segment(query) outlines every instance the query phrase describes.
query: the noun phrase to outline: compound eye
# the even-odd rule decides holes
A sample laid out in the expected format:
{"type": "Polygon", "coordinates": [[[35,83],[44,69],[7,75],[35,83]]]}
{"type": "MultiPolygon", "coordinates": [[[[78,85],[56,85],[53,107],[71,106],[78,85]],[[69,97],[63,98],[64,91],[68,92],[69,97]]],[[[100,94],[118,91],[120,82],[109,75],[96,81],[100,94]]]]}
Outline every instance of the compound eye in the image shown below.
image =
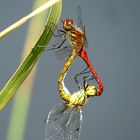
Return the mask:
{"type": "Polygon", "coordinates": [[[71,19],[70,24],[73,24],[73,20],[72,21],[71,19]]]}
{"type": "Polygon", "coordinates": [[[64,20],[64,24],[68,23],[67,22],[67,20],[64,20]]]}

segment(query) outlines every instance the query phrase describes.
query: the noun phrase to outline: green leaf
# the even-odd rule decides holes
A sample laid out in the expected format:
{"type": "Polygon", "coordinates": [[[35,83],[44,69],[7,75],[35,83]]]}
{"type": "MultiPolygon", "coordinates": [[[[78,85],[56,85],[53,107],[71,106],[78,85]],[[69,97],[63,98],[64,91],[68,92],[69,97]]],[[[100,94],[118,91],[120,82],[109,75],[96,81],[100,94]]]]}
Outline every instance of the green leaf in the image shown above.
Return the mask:
{"type": "Polygon", "coordinates": [[[62,1],[60,0],[60,2],[59,2],[50,8],[50,12],[46,23],[45,28],[41,36],[34,47],[33,48],[27,57],[22,64],[21,64],[13,75],[7,83],[0,93],[0,109],[1,109],[10,101],[17,91],[23,82],[29,74],[30,72],[33,68],[39,58],[43,52],[44,52],[45,48],[50,40],[52,36],[54,30],[60,18],[62,6],[62,1]]]}

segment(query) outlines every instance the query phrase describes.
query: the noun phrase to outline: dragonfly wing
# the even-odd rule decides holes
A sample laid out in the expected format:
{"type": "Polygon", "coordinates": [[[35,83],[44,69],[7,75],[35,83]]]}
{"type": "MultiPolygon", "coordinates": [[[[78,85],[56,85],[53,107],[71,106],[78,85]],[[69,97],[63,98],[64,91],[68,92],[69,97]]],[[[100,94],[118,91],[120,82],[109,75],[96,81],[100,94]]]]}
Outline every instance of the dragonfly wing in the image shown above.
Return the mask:
{"type": "Polygon", "coordinates": [[[88,43],[87,38],[85,32],[85,25],[83,23],[81,13],[81,8],[79,4],[77,7],[77,14],[78,26],[82,31],[84,33],[85,47],[87,48],[88,47],[88,43]]]}
{"type": "Polygon", "coordinates": [[[85,25],[83,23],[81,13],[81,8],[79,4],[77,7],[77,15],[78,27],[81,28],[82,31],[85,31],[85,25]]]}
{"type": "Polygon", "coordinates": [[[67,127],[66,132],[66,140],[79,140],[80,134],[82,123],[82,110],[78,108],[75,107],[71,109],[71,115],[70,113],[69,121],[67,122],[66,129],[67,127]]]}
{"type": "Polygon", "coordinates": [[[61,105],[57,105],[53,108],[52,109],[49,113],[48,118],[46,122],[46,128],[45,132],[46,136],[45,140],[61,140],[62,137],[62,140],[64,140],[63,137],[64,133],[63,135],[64,131],[63,133],[64,130],[63,130],[68,117],[68,114],[65,113],[66,109],[66,105],[64,104],[59,104],[61,105]]]}
{"type": "Polygon", "coordinates": [[[55,55],[58,60],[64,60],[66,58],[67,59],[70,55],[72,53],[73,47],[71,46],[66,46],[60,49],[55,51],[55,55]]]}
{"type": "Polygon", "coordinates": [[[49,114],[48,117],[46,124],[46,131],[45,129],[46,136],[45,140],[78,140],[81,127],[82,117],[81,110],[77,108],[67,108],[67,105],[65,104],[60,104],[62,105],[58,105],[53,108],[52,109],[49,114]]]}

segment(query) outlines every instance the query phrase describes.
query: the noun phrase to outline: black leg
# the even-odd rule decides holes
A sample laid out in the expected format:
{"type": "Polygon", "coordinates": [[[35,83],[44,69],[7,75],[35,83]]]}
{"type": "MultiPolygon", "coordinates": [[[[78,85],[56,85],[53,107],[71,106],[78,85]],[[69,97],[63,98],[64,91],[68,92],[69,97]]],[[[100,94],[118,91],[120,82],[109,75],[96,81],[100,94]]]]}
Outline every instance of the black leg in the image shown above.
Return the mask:
{"type": "Polygon", "coordinates": [[[65,35],[67,33],[63,30],[57,30],[58,34],[53,33],[52,35],[55,37],[59,37],[65,35]],[[61,34],[60,35],[60,33],[61,33],[61,34]]]}
{"type": "Polygon", "coordinates": [[[74,76],[77,77],[83,74],[89,73],[91,71],[86,72],[87,68],[88,69],[88,65],[86,68],[79,73],[74,76]]]}
{"type": "Polygon", "coordinates": [[[87,80],[90,76],[89,74],[88,76],[84,76],[83,78],[84,82],[83,80],[83,85],[84,89],[86,89],[88,85],[87,80]]]}
{"type": "Polygon", "coordinates": [[[84,81],[83,83],[83,87],[86,88],[88,86],[89,82],[95,78],[93,75],[90,75],[83,77],[84,81]]]}
{"type": "Polygon", "coordinates": [[[88,65],[86,68],[79,73],[75,75],[74,79],[75,79],[76,84],[77,84],[79,89],[81,89],[81,87],[78,81],[78,76],[79,76],[83,74],[89,73],[91,71],[87,71],[86,73],[87,68],[88,70],[88,65]]]}
{"type": "Polygon", "coordinates": [[[63,47],[63,45],[67,39],[68,38],[64,38],[62,42],[61,41],[60,45],[56,46],[58,47],[47,49],[48,50],[56,50],[60,48],[62,45],[63,47]]]}
{"type": "Polygon", "coordinates": [[[90,84],[88,83],[94,79],[96,78],[92,75],[89,75],[82,78],[84,79],[83,86],[86,87],[90,84]]]}
{"type": "Polygon", "coordinates": [[[81,89],[81,85],[80,85],[78,80],[76,76],[75,75],[74,79],[79,89],[81,89]]]}

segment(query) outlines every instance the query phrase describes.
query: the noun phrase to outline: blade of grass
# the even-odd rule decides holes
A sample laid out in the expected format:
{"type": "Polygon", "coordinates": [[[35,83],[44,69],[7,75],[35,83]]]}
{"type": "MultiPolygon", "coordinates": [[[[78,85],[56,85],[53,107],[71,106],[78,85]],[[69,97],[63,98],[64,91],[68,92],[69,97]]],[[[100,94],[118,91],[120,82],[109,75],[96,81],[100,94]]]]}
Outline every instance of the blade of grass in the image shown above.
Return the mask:
{"type": "Polygon", "coordinates": [[[32,12],[18,21],[13,24],[2,31],[0,33],[0,38],[4,37],[4,36],[18,27],[25,23],[25,22],[33,17],[38,14],[42,12],[50,7],[60,1],[61,0],[50,0],[43,5],[32,12]]]}
{"type": "MultiPolygon", "coordinates": [[[[32,90],[32,86],[34,83],[35,76],[36,70],[37,67],[35,66],[33,70],[32,70],[27,78],[24,82],[21,87],[18,91],[17,95],[14,100],[9,121],[9,124],[7,132],[7,140],[13,140],[17,139],[20,140],[24,139],[24,135],[26,127],[28,114],[29,110],[30,103],[32,90]],[[18,123],[19,121],[20,123],[20,124],[18,123]]],[[[45,20],[49,10],[47,10],[44,12],[32,19],[29,25],[25,43],[23,52],[22,56],[22,60],[24,60],[27,56],[30,51],[32,46],[34,46],[35,41],[38,39],[42,31],[42,28],[45,23],[45,20]],[[34,32],[34,31],[38,34],[33,34],[34,32]]],[[[35,9],[47,1],[45,0],[41,0],[43,1],[37,0],[36,0],[34,5],[33,8],[34,9],[35,9]]]]}
{"type": "Polygon", "coordinates": [[[18,89],[23,82],[26,78],[32,69],[39,58],[41,54],[42,54],[45,49],[46,46],[51,38],[53,32],[55,28],[54,24],[55,25],[56,25],[60,17],[61,11],[62,1],[60,0],[59,3],[58,3],[51,7],[50,13],[48,17],[47,23],[43,32],[40,38],[37,42],[36,44],[27,57],[24,61],[18,68],[17,70],[13,75],[5,86],[0,93],[0,109],[2,109],[9,101],[15,94],[18,89]]]}
{"type": "MultiPolygon", "coordinates": [[[[24,135],[26,127],[28,115],[29,110],[30,102],[32,95],[32,85],[33,87],[36,72],[37,66],[34,66],[34,68],[30,73],[26,80],[24,82],[21,87],[18,91],[17,96],[15,96],[12,108],[11,113],[9,120],[8,128],[6,138],[7,136],[7,140],[16,140],[16,139],[20,140],[24,139],[24,135]],[[20,121],[20,126],[19,124],[20,121]]],[[[26,37],[26,42],[25,40],[24,48],[21,60],[24,60],[30,51],[32,46],[34,46],[35,41],[38,39],[42,31],[42,27],[44,27],[47,13],[48,15],[49,10],[46,10],[46,11],[37,16],[31,20],[29,25],[26,37]],[[33,34],[34,32],[34,36],[33,34]]],[[[34,9],[35,9],[47,1],[45,0],[35,0],[35,2],[33,8],[34,9]]]]}
{"type": "MultiPolygon", "coordinates": [[[[31,91],[34,77],[36,69],[34,69],[30,74],[26,80],[24,82],[22,86],[18,92],[21,93],[16,96],[13,106],[12,111],[12,113],[10,119],[9,127],[7,135],[7,140],[16,140],[14,139],[23,140],[24,138],[24,133],[26,125],[27,116],[30,102],[31,95],[31,91]],[[20,125],[19,123],[20,121],[20,125]]],[[[46,26],[44,31],[37,43],[28,56],[18,69],[19,69],[22,67],[24,67],[26,72],[25,73],[25,77],[22,78],[24,79],[28,75],[30,71],[33,67],[35,63],[41,54],[44,50],[45,47],[41,47],[39,46],[46,45],[49,41],[49,40],[51,37],[52,31],[54,30],[54,26],[53,27],[48,24],[51,24],[52,26],[52,23],[57,24],[58,20],[60,16],[62,3],[61,0],[57,5],[53,6],[50,12],[46,26]],[[51,28],[51,33],[50,30],[50,26],[51,28]],[[28,65],[28,64],[30,64],[29,68],[28,65]],[[23,65],[25,62],[25,66],[23,65]],[[27,65],[27,70],[26,67],[27,65]],[[48,27],[49,25],[49,29],[48,27]],[[28,58],[30,59],[27,59],[28,58]]],[[[25,55],[23,55],[23,59],[25,57],[27,51],[28,54],[29,49],[29,45],[33,44],[29,41],[33,31],[35,31],[31,24],[31,28],[32,28],[29,34],[31,35],[27,36],[27,40],[25,44],[26,44],[27,49],[25,49],[25,55]]],[[[24,74],[22,72],[23,69],[21,69],[21,72],[18,73],[24,74]]],[[[39,22],[33,21],[36,23],[38,23],[39,22]]],[[[37,29],[36,32],[38,33],[37,29]]],[[[17,81],[15,82],[18,82],[18,78],[17,81]]],[[[23,82],[21,81],[20,81],[21,83],[23,82]]],[[[40,21],[39,18],[38,20],[40,21]]],[[[18,88],[17,86],[16,88],[18,88]]],[[[15,74],[16,76],[16,73],[15,74]]]]}

